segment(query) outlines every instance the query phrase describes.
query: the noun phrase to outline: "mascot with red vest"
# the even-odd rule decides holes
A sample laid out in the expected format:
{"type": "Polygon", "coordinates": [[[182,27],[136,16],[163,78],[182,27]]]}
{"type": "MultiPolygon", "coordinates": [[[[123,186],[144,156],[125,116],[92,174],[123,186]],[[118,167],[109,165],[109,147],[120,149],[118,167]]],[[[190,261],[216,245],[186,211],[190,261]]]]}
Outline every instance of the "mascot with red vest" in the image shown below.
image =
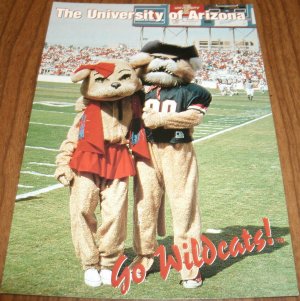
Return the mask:
{"type": "Polygon", "coordinates": [[[84,65],[77,69],[71,78],[74,83],[83,80],[81,87],[81,96],[75,105],[78,113],[68,133],[67,138],[62,144],[56,162],[58,166],[54,175],[64,186],[70,186],[70,210],[72,238],[76,254],[80,258],[84,271],[84,280],[87,285],[95,287],[105,284],[111,285],[111,271],[117,259],[123,252],[126,235],[128,200],[128,178],[136,174],[132,154],[149,159],[149,155],[144,132],[141,126],[141,104],[143,100],[142,84],[131,65],[125,61],[119,60],[101,62],[94,65],[84,65]],[[95,212],[99,205],[101,213],[101,225],[98,224],[95,212]]]}

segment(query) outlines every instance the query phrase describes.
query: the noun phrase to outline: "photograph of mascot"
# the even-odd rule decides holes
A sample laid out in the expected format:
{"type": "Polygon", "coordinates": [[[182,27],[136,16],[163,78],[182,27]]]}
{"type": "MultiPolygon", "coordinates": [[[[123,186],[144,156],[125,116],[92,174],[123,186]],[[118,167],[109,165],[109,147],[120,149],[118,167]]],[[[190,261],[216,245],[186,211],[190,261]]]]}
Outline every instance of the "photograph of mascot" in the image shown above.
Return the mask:
{"type": "Polygon", "coordinates": [[[135,168],[131,152],[149,158],[146,140],[144,140],[144,149],[140,139],[129,145],[130,133],[135,134],[132,129],[133,124],[139,124],[141,112],[141,103],[143,99],[142,84],[132,67],[126,61],[120,60],[104,61],[94,65],[84,65],[78,68],[71,77],[74,83],[83,80],[81,87],[82,96],[78,100],[75,107],[78,112],[74,122],[67,135],[67,139],[61,144],[60,151],[56,158],[57,169],[54,176],[65,186],[70,186],[70,211],[72,239],[76,254],[80,258],[84,273],[84,281],[89,286],[96,287],[102,284],[111,285],[111,271],[117,259],[124,252],[124,241],[126,237],[127,225],[128,195],[128,184],[129,176],[135,175],[135,168]],[[100,205],[101,217],[101,225],[98,224],[95,212],[100,205]]]}
{"type": "MultiPolygon", "coordinates": [[[[165,195],[168,197],[171,209],[173,222],[174,244],[179,247],[181,254],[191,251],[191,238],[196,239],[200,246],[201,221],[198,203],[198,170],[196,157],[192,143],[193,128],[201,123],[212,99],[211,94],[204,88],[192,82],[196,71],[200,66],[200,59],[194,46],[181,47],[176,45],[166,44],[156,40],[144,45],[140,52],[131,58],[130,62],[135,68],[140,67],[137,71],[143,82],[146,94],[142,118],[145,125],[151,160],[138,158],[136,162],[137,172],[134,185],[134,249],[137,255],[131,265],[142,264],[148,272],[154,262],[153,255],[158,245],[156,235],[165,236],[164,219],[164,201],[165,195]]],[[[181,272],[181,283],[186,288],[196,288],[202,286],[202,280],[198,268],[194,266],[190,269],[183,268],[181,272]]]]}

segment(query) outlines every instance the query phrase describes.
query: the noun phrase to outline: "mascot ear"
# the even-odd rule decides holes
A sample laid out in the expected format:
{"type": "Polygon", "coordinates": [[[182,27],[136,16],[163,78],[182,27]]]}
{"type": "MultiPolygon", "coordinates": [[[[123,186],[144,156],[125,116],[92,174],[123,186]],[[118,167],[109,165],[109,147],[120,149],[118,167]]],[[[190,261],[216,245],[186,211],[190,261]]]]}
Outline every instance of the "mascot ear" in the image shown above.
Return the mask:
{"type": "Polygon", "coordinates": [[[150,54],[143,52],[141,52],[135,55],[130,58],[129,63],[132,67],[132,68],[136,69],[144,66],[149,64],[152,60],[153,58],[150,54]]]}
{"type": "Polygon", "coordinates": [[[189,62],[192,67],[194,71],[196,71],[200,69],[202,65],[202,62],[200,58],[198,57],[194,57],[190,59],[189,62]]]}
{"type": "Polygon", "coordinates": [[[84,79],[90,75],[91,71],[90,69],[83,69],[77,72],[72,74],[71,77],[72,82],[74,82],[75,83],[84,79]]]}

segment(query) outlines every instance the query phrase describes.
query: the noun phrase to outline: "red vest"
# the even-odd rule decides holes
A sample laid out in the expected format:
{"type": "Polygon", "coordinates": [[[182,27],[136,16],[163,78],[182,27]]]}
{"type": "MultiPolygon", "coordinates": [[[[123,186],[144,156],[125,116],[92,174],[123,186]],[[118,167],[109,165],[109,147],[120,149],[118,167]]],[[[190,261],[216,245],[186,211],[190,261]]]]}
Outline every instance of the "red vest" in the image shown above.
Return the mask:
{"type": "MultiPolygon", "coordinates": [[[[135,175],[135,169],[134,162],[127,146],[123,144],[112,144],[104,141],[102,120],[101,113],[101,102],[90,102],[87,107],[80,121],[79,138],[76,150],[74,152],[70,162],[70,167],[79,172],[87,172],[99,175],[101,177],[108,179],[122,178],[135,175]]],[[[148,159],[150,158],[144,129],[140,127],[136,134],[138,134],[138,141],[134,140],[134,144],[130,142],[130,147],[135,154],[148,159]]],[[[141,109],[139,97],[135,94],[132,101],[133,117],[133,122],[139,120],[141,116],[141,109]]],[[[130,127],[129,133],[130,137],[134,132],[130,127]]]]}

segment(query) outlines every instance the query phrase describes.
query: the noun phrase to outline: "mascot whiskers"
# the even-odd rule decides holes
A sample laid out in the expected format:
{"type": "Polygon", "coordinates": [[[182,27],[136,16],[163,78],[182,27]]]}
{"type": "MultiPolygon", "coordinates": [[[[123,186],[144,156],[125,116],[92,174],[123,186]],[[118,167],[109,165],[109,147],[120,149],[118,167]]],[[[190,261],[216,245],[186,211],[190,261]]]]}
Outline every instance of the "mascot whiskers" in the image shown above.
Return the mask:
{"type": "Polygon", "coordinates": [[[67,139],[62,143],[56,162],[58,166],[54,175],[64,186],[70,186],[70,210],[72,239],[76,254],[80,258],[84,273],[84,280],[87,285],[95,287],[105,284],[111,285],[111,271],[117,259],[123,252],[126,235],[128,198],[127,197],[129,176],[135,175],[135,167],[131,152],[137,155],[148,157],[146,139],[143,146],[143,132],[140,128],[141,103],[143,99],[142,84],[131,65],[122,60],[104,61],[94,65],[86,65],[79,67],[71,77],[73,82],[83,81],[81,85],[81,96],[75,105],[78,113],[67,135],[67,139]],[[95,212],[99,205],[101,213],[101,224],[98,223],[95,212]]]}
{"type": "MultiPolygon", "coordinates": [[[[144,46],[138,54],[131,59],[131,64],[139,68],[138,73],[144,83],[146,95],[142,118],[145,124],[151,159],[138,159],[134,190],[135,201],[134,206],[134,249],[137,255],[131,265],[142,264],[146,270],[150,269],[153,263],[153,255],[157,247],[156,234],[165,235],[164,220],[164,199],[167,194],[170,204],[173,222],[174,244],[178,246],[181,253],[191,252],[191,238],[196,239],[201,247],[200,236],[201,226],[198,202],[198,169],[196,157],[192,143],[192,136],[193,128],[201,123],[212,98],[210,93],[204,88],[191,82],[193,80],[200,61],[195,46],[181,47],[176,45],[166,44],[159,41],[151,41],[144,46]]],[[[181,283],[186,288],[197,288],[203,283],[197,266],[188,269],[183,265],[181,272],[181,283]]]]}

